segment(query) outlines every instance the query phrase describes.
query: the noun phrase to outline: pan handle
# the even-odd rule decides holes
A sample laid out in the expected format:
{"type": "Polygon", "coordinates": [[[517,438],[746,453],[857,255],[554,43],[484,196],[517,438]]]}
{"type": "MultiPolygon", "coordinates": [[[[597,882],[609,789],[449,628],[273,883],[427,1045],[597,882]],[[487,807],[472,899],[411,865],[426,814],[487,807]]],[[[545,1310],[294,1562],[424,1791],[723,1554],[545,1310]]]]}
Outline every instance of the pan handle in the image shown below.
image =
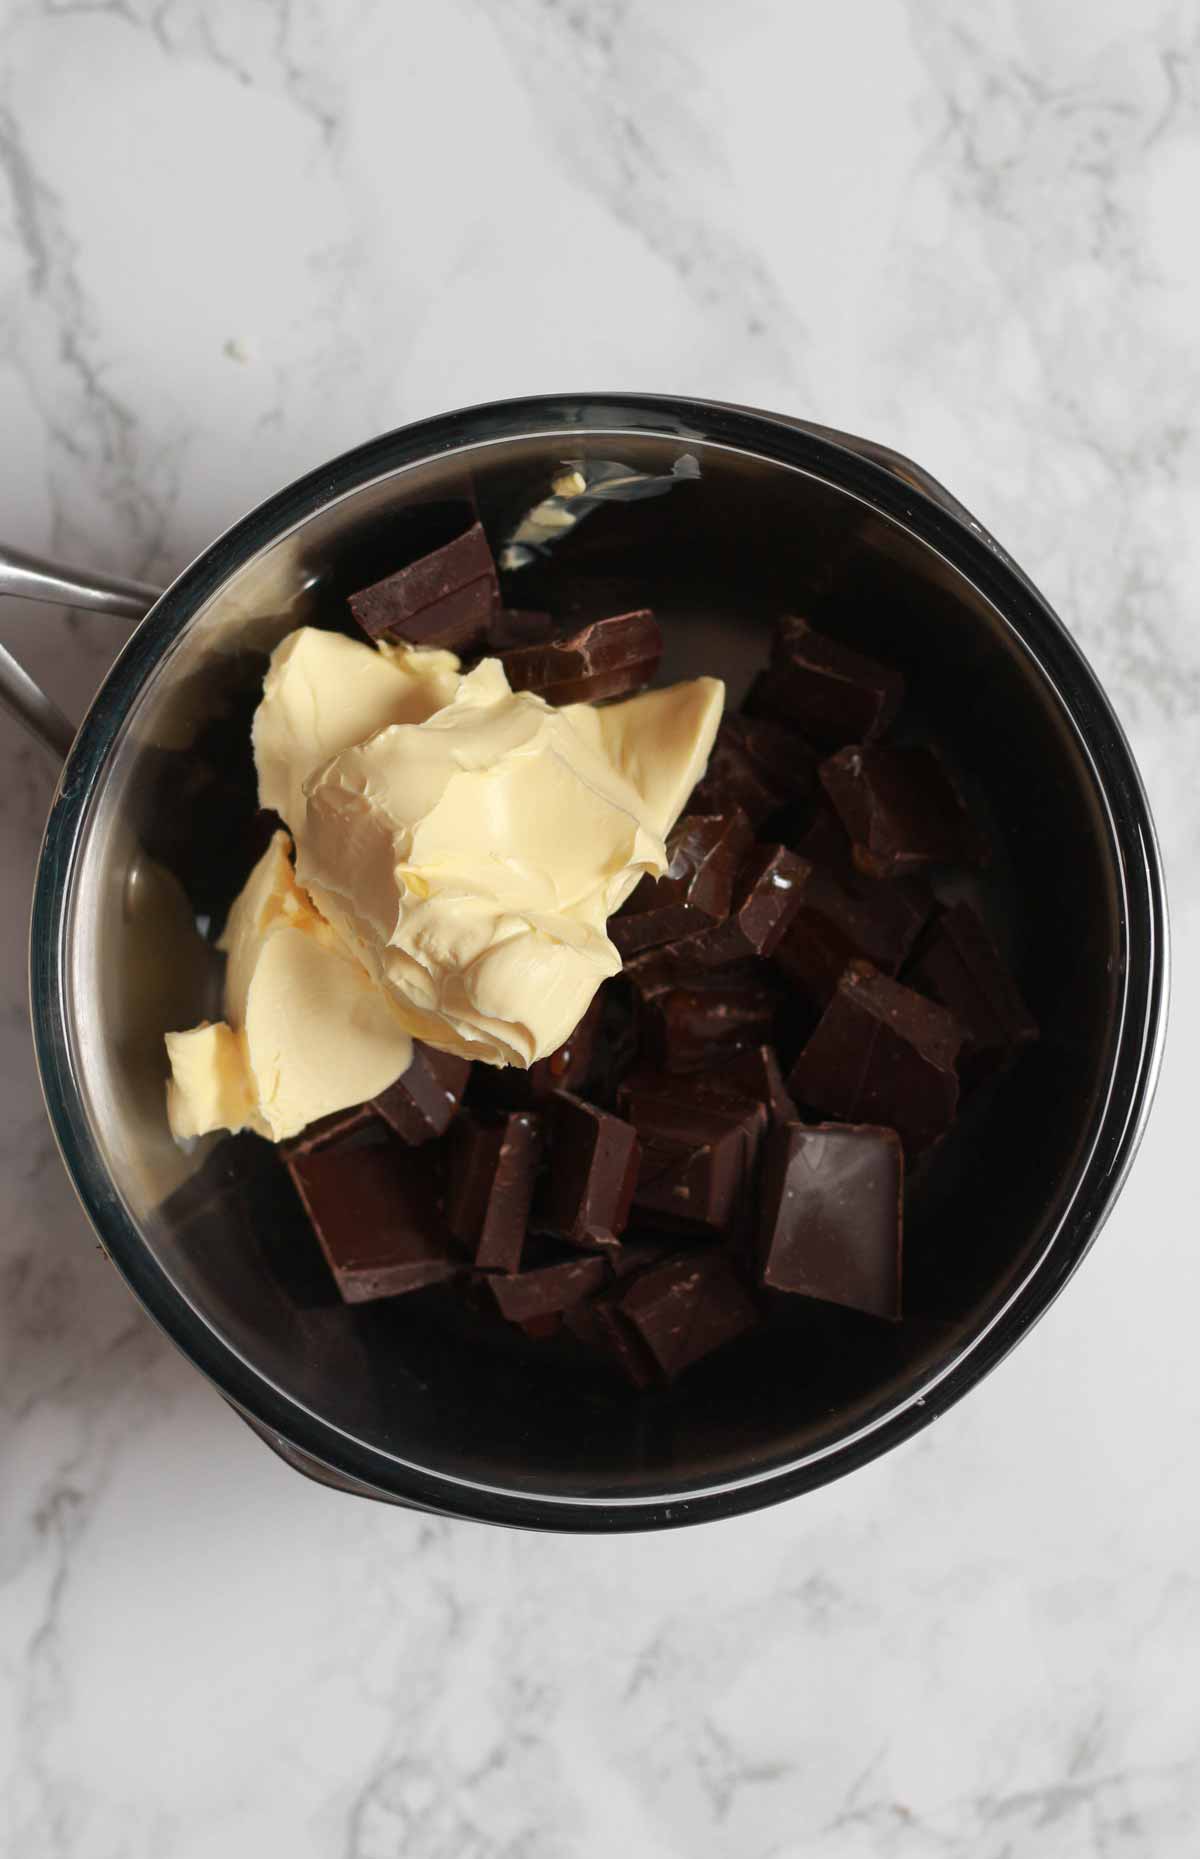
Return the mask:
{"type": "MultiPolygon", "coordinates": [[[[160,590],[144,583],[110,575],[76,571],[0,544],[0,594],[103,614],[128,621],[140,621],[158,599],[160,590]]],[[[75,727],[5,647],[0,644],[0,702],[59,763],[65,758],[74,740],[75,727]]]]}

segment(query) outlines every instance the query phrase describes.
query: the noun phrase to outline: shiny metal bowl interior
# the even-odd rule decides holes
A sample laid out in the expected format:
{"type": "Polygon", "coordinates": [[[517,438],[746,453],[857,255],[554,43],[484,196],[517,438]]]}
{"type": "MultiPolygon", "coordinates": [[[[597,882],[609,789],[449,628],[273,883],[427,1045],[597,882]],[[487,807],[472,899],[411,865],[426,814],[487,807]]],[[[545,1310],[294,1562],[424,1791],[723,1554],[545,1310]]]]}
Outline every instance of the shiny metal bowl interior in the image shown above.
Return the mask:
{"type": "Polygon", "coordinates": [[[1162,886],[1146,804],[1124,739],[1084,660],[1038,595],[966,514],[849,444],[736,408],[636,399],[513,403],[470,411],[384,437],[291,487],[220,540],[164,596],[116,665],[76,741],[49,821],[35,903],[31,964],[35,1035],[50,1114],[69,1168],[106,1250],[158,1322],[275,1445],[328,1480],[456,1514],[576,1530],[641,1527],[749,1508],[846,1471],[939,1413],[1001,1356],[1053,1297],[1093,1239],[1130,1161],[1147,1110],[1161,1035],[1166,973],[1162,886]],[[735,701],[762,655],[771,614],[800,604],[905,668],[922,717],[945,743],[994,827],[999,853],[985,886],[1045,1036],[1016,1072],[968,1114],[915,1194],[907,1241],[911,1319],[894,1331],[837,1311],[798,1310],[763,1342],[717,1356],[672,1391],[638,1403],[571,1376],[557,1356],[483,1327],[438,1293],[352,1310],[332,1297],[278,1169],[255,1139],[210,1141],[184,1158],[164,1125],[162,1033],[213,1011],[217,974],[180,882],[159,856],[166,809],[186,809],[169,777],[214,716],[248,714],[265,652],[292,626],[336,615],[342,594],[394,557],[397,522],[471,482],[494,540],[567,459],[591,454],[661,473],[684,451],[698,459],[701,477],[656,500],[606,510],[511,584],[511,603],[571,602],[586,613],[627,592],[660,610],[669,642],[664,676],[719,672],[735,701]]]}

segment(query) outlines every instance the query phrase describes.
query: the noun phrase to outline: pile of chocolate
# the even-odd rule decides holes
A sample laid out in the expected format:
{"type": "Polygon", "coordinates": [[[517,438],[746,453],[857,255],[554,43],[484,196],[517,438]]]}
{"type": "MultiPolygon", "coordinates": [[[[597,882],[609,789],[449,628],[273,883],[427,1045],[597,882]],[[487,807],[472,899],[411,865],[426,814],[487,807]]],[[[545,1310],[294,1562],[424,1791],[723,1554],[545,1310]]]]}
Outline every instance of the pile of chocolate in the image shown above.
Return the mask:
{"type": "MultiPolygon", "coordinates": [[[[1012,1062],[1037,1031],[978,914],[965,902],[939,903],[928,876],[983,864],[987,847],[935,750],[885,740],[904,699],[900,674],[787,616],[740,713],[725,717],[707,772],[670,838],[668,873],[642,882],[608,929],[625,962],[566,1045],[525,1072],[478,1065],[418,1045],[410,1071],[378,1099],[318,1123],[283,1147],[285,1162],[345,1300],[392,1297],[447,1280],[534,1340],[556,1336],[592,1353],[639,1390],[671,1380],[700,1358],[767,1321],[777,1299],[816,1298],[893,1322],[901,1317],[904,1174],[945,1136],[964,1094],[1012,1062]]],[[[479,526],[351,599],[352,615],[369,635],[501,656],[512,685],[562,703],[626,695],[654,676],[662,646],[649,611],[610,616],[569,633],[547,615],[504,609],[488,543],[479,526]]]]}

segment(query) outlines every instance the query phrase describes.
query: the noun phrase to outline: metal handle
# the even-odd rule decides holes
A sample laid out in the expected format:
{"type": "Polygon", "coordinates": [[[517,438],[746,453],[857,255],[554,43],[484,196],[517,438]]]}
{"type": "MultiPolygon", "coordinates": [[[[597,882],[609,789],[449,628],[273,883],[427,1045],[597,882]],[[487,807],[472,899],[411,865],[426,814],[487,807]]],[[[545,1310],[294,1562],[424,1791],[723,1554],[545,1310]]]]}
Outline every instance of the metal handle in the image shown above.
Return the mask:
{"type": "MultiPolygon", "coordinates": [[[[160,590],[142,582],[98,573],[82,573],[0,544],[0,594],[100,613],[127,620],[140,621],[158,599],[160,590]]],[[[0,703],[60,762],[67,756],[75,736],[75,728],[2,643],[0,647],[0,703]]]]}

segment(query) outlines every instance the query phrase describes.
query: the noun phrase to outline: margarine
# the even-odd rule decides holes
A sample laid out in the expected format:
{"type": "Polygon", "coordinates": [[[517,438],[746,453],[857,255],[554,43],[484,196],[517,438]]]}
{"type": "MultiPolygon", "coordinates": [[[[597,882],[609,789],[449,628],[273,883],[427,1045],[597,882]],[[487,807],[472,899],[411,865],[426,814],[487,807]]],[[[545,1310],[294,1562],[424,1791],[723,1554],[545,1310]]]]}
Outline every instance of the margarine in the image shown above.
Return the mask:
{"type": "Polygon", "coordinates": [[[296,847],[295,872],[279,833],[234,906],[222,945],[228,954],[224,1024],[169,1036],[171,1125],[180,1136],[218,1127],[251,1127],[279,1141],[324,1114],[374,1096],[405,1071],[413,1035],[440,1049],[499,1065],[529,1066],[568,1039],[603,981],[622,966],[605,924],[643,876],[666,870],[666,837],[705,768],[722,712],[724,686],[707,677],[597,708],[580,703],[555,709],[533,693],[512,693],[499,660],[486,659],[464,676],[451,653],[371,646],[303,627],[276,648],[252,728],[261,803],[282,815],[296,847]]]}

